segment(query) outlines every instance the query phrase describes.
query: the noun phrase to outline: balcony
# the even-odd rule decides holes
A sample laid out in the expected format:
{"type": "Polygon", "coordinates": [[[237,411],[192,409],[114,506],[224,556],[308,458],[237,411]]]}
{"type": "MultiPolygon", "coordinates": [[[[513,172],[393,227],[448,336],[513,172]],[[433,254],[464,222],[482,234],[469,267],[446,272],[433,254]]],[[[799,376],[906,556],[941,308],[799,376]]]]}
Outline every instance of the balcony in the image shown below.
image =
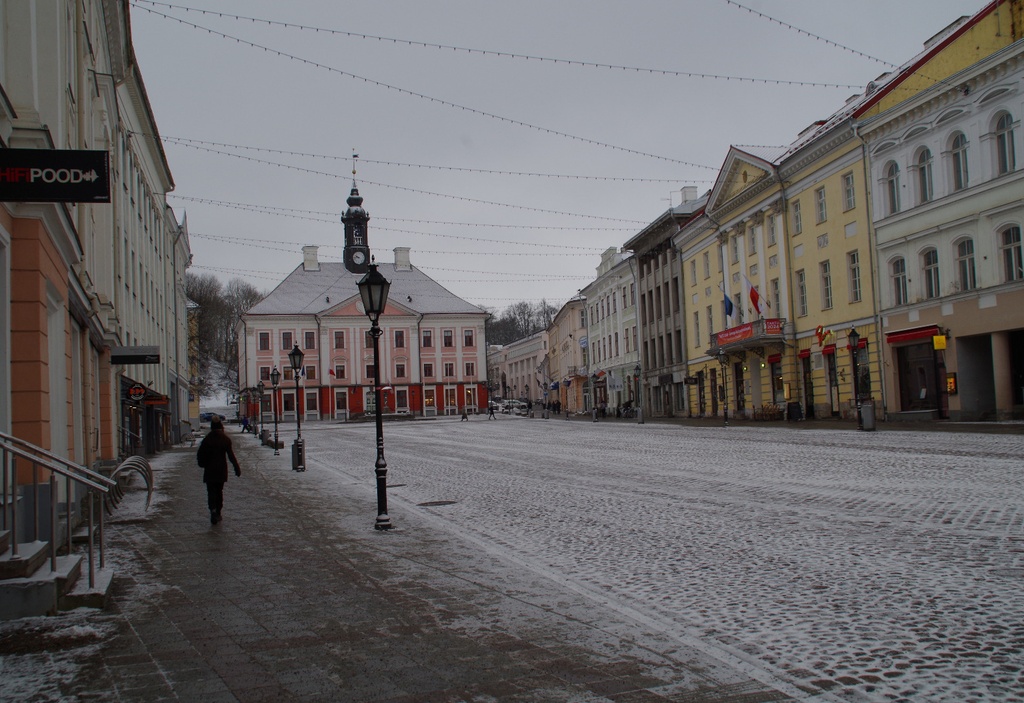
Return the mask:
{"type": "Polygon", "coordinates": [[[739,352],[752,351],[763,357],[766,347],[774,347],[780,352],[785,345],[786,320],[777,318],[760,319],[733,327],[711,335],[711,345],[707,352],[708,356],[717,356],[721,350],[729,354],[739,352]]]}

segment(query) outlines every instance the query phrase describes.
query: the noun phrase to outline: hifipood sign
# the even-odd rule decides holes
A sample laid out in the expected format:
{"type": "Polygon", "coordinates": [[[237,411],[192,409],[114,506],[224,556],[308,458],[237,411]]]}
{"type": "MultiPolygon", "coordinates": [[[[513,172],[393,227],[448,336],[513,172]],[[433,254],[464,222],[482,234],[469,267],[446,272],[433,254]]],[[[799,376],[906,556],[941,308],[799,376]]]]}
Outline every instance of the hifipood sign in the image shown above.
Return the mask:
{"type": "Polygon", "coordinates": [[[110,201],[109,155],[107,151],[85,150],[0,149],[0,201],[11,202],[85,202],[106,203],[110,201]]]}

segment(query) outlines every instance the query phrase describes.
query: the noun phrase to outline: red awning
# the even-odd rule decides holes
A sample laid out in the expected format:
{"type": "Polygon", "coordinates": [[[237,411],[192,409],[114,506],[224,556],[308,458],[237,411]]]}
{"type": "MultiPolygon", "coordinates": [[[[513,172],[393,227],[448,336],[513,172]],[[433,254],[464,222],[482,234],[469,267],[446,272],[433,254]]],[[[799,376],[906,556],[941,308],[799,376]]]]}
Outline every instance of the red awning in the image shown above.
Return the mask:
{"type": "Polygon", "coordinates": [[[798,352],[797,357],[801,359],[809,358],[811,354],[811,349],[803,349],[798,352]]]}
{"type": "Polygon", "coordinates": [[[892,332],[886,334],[886,341],[890,344],[897,344],[920,340],[929,339],[940,334],[939,326],[935,325],[931,325],[921,327],[905,329],[892,332]]]}
{"type": "Polygon", "coordinates": [[[827,355],[834,355],[836,351],[836,344],[825,345],[822,350],[822,354],[827,355]]]}
{"type": "Polygon", "coordinates": [[[782,357],[781,354],[774,354],[767,357],[767,363],[771,364],[780,362],[782,357]]]}

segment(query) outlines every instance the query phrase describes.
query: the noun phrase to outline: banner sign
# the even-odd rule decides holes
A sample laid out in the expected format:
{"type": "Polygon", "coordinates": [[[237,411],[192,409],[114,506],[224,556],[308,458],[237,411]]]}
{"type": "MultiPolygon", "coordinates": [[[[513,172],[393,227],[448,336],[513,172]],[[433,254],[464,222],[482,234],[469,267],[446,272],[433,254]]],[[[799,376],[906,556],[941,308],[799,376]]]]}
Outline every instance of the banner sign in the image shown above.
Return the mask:
{"type": "Polygon", "coordinates": [[[107,151],[89,150],[12,149],[0,149],[0,201],[11,202],[83,202],[110,203],[110,178],[109,155],[107,151]]]}

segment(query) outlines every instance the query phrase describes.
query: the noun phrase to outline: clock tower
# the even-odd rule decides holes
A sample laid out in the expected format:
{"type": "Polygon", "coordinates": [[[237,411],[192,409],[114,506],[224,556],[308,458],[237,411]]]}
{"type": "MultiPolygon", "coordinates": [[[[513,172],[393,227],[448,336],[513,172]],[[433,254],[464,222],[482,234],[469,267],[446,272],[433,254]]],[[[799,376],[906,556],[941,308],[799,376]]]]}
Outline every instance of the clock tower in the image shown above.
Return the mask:
{"type": "Polygon", "coordinates": [[[362,207],[363,198],[359,194],[354,182],[351,192],[347,200],[348,208],[341,217],[344,228],[344,263],[347,270],[355,274],[365,274],[368,270],[370,255],[367,236],[367,224],[370,216],[362,207]]]}

